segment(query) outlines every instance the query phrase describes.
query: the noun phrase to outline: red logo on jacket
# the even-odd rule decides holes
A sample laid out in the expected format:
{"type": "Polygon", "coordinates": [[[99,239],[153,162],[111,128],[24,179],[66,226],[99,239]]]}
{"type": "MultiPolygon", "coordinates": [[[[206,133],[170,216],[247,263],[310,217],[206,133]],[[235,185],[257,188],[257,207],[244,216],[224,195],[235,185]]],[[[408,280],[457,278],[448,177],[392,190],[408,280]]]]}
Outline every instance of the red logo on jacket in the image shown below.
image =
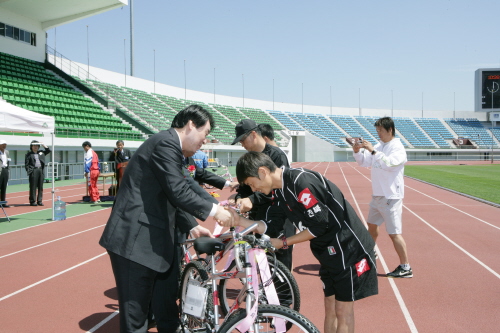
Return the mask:
{"type": "Polygon", "coordinates": [[[318,202],[316,198],[313,195],[308,188],[305,188],[304,190],[300,192],[298,197],[299,201],[300,202],[304,205],[306,209],[308,209],[317,204],[318,202]]]}
{"type": "Polygon", "coordinates": [[[366,258],[364,258],[359,262],[355,264],[356,269],[358,277],[362,275],[362,274],[370,269],[368,262],[366,258]]]}

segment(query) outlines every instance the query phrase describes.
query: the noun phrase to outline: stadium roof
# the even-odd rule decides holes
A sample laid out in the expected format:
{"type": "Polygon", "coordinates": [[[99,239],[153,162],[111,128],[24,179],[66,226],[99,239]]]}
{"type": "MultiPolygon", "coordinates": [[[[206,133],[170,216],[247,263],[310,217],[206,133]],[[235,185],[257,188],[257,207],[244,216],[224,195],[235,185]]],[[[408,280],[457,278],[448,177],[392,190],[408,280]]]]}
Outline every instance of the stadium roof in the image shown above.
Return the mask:
{"type": "Polygon", "coordinates": [[[128,4],[128,0],[0,0],[0,7],[20,15],[31,19],[40,22],[42,29],[47,30],[60,25],[98,14],[106,11],[121,7],[128,4]]]}

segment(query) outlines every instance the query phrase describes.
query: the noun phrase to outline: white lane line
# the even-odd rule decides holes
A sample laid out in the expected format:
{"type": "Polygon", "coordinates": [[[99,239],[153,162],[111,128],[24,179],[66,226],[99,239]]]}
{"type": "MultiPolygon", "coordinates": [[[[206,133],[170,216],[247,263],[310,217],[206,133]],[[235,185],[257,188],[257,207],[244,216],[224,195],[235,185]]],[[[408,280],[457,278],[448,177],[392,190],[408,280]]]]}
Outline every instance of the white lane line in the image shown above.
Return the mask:
{"type": "Polygon", "coordinates": [[[4,235],[29,229],[41,226],[44,226],[52,223],[59,222],[63,222],[68,220],[69,219],[90,214],[97,212],[104,211],[102,210],[110,209],[110,207],[106,207],[95,211],[83,213],[81,214],[69,217],[68,216],[66,220],[59,220],[47,222],[33,226],[28,227],[20,229],[7,232],[0,234],[0,237],[4,235]]]}
{"type": "Polygon", "coordinates": [[[107,252],[98,255],[92,258],[81,263],[71,267],[67,269],[39,281],[28,286],[18,290],[1,298],[0,297],[0,302],[5,300],[22,292],[32,288],[38,285],[54,278],[81,266],[107,254],[107,252]]]}
{"type": "MultiPolygon", "coordinates": [[[[410,330],[413,333],[417,333],[418,331],[409,311],[406,305],[400,292],[392,278],[388,278],[389,283],[397,300],[403,314],[410,330]]],[[[357,208],[359,216],[361,217],[363,223],[367,228],[367,224],[363,214],[359,206],[355,196],[343,171],[341,166],[341,171],[345,181],[347,185],[357,208]]],[[[383,267],[383,268],[386,273],[390,272],[388,267],[383,257],[381,252],[376,245],[376,250],[383,267]]],[[[368,179],[370,182],[372,180],[368,179]]]]}
{"type": "Polygon", "coordinates": [[[14,252],[1,256],[0,255],[0,259],[16,254],[32,249],[45,245],[64,239],[83,233],[89,231],[105,226],[105,224],[104,224],[102,225],[101,225],[88,229],[72,234],[56,239],[43,243],[33,246],[14,252]]]}
{"type": "MultiPolygon", "coordinates": [[[[82,184],[85,184],[85,182],[83,182],[79,184],[65,185],[55,187],[55,191],[56,190],[60,188],[75,186],[81,187],[82,184]]],[[[20,193],[29,194],[29,190],[26,190],[24,191],[10,192],[6,194],[18,194],[20,193]]],[[[51,192],[52,187],[45,187],[44,185],[43,191],[44,189],[44,194],[47,192],[51,192]]],[[[26,183],[25,185],[27,185],[26,183]]]]}
{"type": "Polygon", "coordinates": [[[456,243],[436,228],[422,218],[414,212],[404,205],[403,205],[406,209],[436,232],[465,254],[478,263],[495,276],[500,279],[500,274],[496,272],[488,266],[474,256],[456,243]]]}
{"type": "Polygon", "coordinates": [[[500,226],[496,226],[477,217],[470,214],[455,207],[451,205],[441,201],[436,198],[430,196],[424,193],[406,185],[404,186],[427,197],[436,201],[441,204],[453,209],[470,217],[479,221],[483,223],[499,230],[500,230],[500,226]]]}
{"type": "MultiPolygon", "coordinates": [[[[43,211],[50,210],[52,209],[51,205],[43,209],[30,211],[12,215],[9,215],[9,217],[13,217],[26,214],[35,212],[39,212],[43,211]]],[[[67,206],[77,204],[85,204],[85,202],[76,202],[74,203],[67,203],[66,202],[67,206]]],[[[80,194],[76,194],[78,195],[72,195],[64,197],[65,198],[70,198],[83,196],[80,194]]],[[[16,205],[17,208],[19,204],[14,204],[12,205],[16,205]]],[[[47,200],[51,202],[53,200],[47,200]]]]}
{"type": "Polygon", "coordinates": [[[119,314],[119,310],[116,310],[116,311],[112,313],[107,317],[99,323],[86,332],[87,333],[94,333],[94,332],[105,324],[117,315],[119,314]]]}

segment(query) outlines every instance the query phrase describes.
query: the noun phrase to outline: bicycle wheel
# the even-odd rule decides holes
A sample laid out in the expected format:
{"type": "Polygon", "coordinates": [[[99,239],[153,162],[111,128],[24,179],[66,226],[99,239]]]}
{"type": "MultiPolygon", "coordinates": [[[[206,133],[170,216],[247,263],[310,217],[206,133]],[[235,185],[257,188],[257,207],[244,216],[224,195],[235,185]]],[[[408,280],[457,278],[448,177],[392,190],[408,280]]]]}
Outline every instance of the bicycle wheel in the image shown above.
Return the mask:
{"type": "Polygon", "coordinates": [[[200,330],[211,329],[210,320],[210,316],[213,316],[213,301],[211,287],[208,280],[208,274],[204,268],[202,263],[194,261],[188,264],[187,264],[183,271],[179,291],[179,300],[181,328],[183,327],[193,331],[200,330]],[[204,315],[200,318],[187,313],[184,311],[187,294],[188,284],[192,284],[201,287],[206,288],[208,292],[204,315]]]}
{"type": "MultiPolygon", "coordinates": [[[[258,312],[255,323],[258,323],[258,330],[255,332],[275,332],[274,319],[279,318],[285,321],[287,332],[294,333],[300,332],[319,333],[320,331],[305,317],[296,311],[282,306],[274,305],[258,305],[258,312]]],[[[217,333],[236,332],[241,333],[236,327],[246,318],[246,309],[238,309],[226,319],[217,333]]]]}
{"type": "MultiPolygon", "coordinates": [[[[286,266],[278,260],[276,260],[276,268],[275,270],[273,257],[268,256],[269,267],[272,275],[276,271],[273,280],[274,285],[276,290],[280,305],[290,308],[296,311],[300,311],[300,293],[298,285],[292,274],[286,266]]],[[[220,297],[220,310],[223,315],[227,314],[231,306],[234,302],[240,291],[243,285],[242,281],[239,279],[224,279],[219,282],[218,289],[220,297]]],[[[259,304],[268,303],[262,285],[262,281],[259,282],[259,304]]],[[[228,269],[229,271],[233,269],[236,263],[233,260],[228,269]]]]}

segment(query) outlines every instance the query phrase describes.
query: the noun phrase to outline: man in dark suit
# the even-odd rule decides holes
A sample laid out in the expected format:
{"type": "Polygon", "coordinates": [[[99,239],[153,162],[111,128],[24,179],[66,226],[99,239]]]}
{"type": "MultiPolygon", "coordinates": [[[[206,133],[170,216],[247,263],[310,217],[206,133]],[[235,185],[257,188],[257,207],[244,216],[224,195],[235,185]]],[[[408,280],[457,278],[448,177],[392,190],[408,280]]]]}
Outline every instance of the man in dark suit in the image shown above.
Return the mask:
{"type": "MultiPolygon", "coordinates": [[[[9,152],[6,148],[8,143],[4,140],[0,140],[0,201],[6,201],[6,191],[9,178],[9,172],[11,159],[10,158],[9,152]]],[[[2,206],[6,208],[10,207],[7,203],[2,206]]]]}
{"type": "Polygon", "coordinates": [[[109,161],[111,161],[115,162],[115,177],[117,185],[116,186],[117,190],[119,187],[119,183],[120,181],[118,173],[118,166],[119,164],[124,162],[128,162],[132,156],[131,150],[124,148],[124,141],[119,139],[116,143],[116,147],[113,152],[111,152],[109,159],[109,161]]]}
{"type": "MultiPolygon", "coordinates": [[[[182,252],[178,245],[175,250],[174,258],[176,261],[172,263],[172,269],[164,273],[159,274],[157,278],[157,286],[152,297],[151,310],[148,316],[148,327],[152,327],[156,326],[159,332],[174,332],[179,325],[179,309],[176,301],[178,293],[178,289],[174,286],[178,287],[180,275],[179,266],[182,252]]],[[[203,198],[218,205],[218,201],[202,188],[198,184],[185,167],[184,174],[194,192],[203,198]]],[[[185,223],[193,228],[195,227],[202,228],[192,215],[178,208],[176,212],[176,224],[181,225],[185,223]]],[[[177,236],[179,245],[184,242],[189,236],[189,232],[183,232],[176,227],[177,236]]]]}
{"type": "Polygon", "coordinates": [[[25,159],[25,168],[27,173],[29,177],[29,200],[31,206],[43,206],[43,187],[44,175],[43,171],[46,164],[45,161],[45,156],[49,154],[51,151],[48,146],[43,143],[39,143],[37,140],[33,140],[30,145],[30,151],[26,154],[25,159]],[[41,145],[43,144],[44,150],[40,150],[41,145]]]}
{"type": "MultiPolygon", "coordinates": [[[[201,220],[206,220],[210,215],[221,221],[231,221],[231,214],[222,207],[202,198],[194,192],[183,174],[183,156],[191,156],[201,147],[214,124],[213,119],[209,112],[197,105],[191,105],[179,112],[172,121],[172,128],[153,135],[140,146],[129,163],[121,183],[122,190],[118,193],[115,204],[99,244],[108,250],[117,286],[120,312],[120,332],[147,332],[147,316],[152,295],[162,288],[169,288],[165,284],[168,279],[158,279],[159,275],[173,269],[175,262],[174,258],[178,242],[176,228],[181,232],[188,233],[196,237],[206,233],[184,221],[176,220],[177,207],[201,220]]],[[[163,329],[159,332],[172,332],[163,329]]]]}

